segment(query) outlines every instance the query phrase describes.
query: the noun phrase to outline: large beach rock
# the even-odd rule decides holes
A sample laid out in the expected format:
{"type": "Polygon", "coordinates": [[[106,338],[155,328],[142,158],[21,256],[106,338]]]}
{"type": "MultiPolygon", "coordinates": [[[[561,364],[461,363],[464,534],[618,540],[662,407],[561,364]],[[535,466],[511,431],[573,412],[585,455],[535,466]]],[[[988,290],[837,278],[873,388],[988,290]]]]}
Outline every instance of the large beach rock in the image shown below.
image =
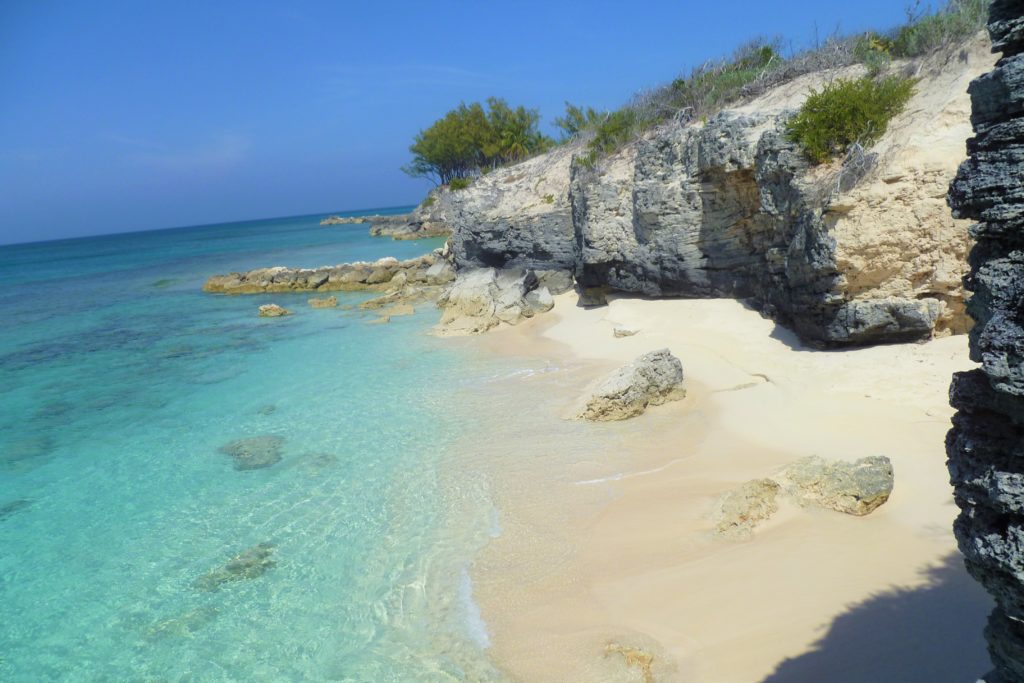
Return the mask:
{"type": "Polygon", "coordinates": [[[644,354],[629,364],[615,371],[601,381],[587,401],[584,409],[577,415],[577,419],[596,421],[605,421],[626,419],[643,413],[649,405],[656,405],[683,398],[686,391],[682,388],[683,368],[679,359],[672,355],[668,349],[661,349],[644,354]]]}
{"type": "Polygon", "coordinates": [[[787,494],[801,505],[820,507],[858,516],[869,514],[887,501],[893,489],[894,477],[893,469],[889,458],[884,456],[865,457],[853,462],[841,461],[829,462],[817,456],[811,456],[796,461],[787,467],[780,478],[787,494]]]}
{"type": "Polygon", "coordinates": [[[457,277],[439,297],[438,306],[443,310],[440,322],[435,328],[435,333],[442,336],[451,336],[477,334],[484,332],[502,323],[514,325],[537,314],[550,310],[554,304],[550,294],[545,287],[538,289],[538,279],[534,271],[517,269],[499,270],[491,268],[480,268],[458,273],[457,277]]]}
{"type": "Polygon", "coordinates": [[[284,438],[276,435],[264,435],[256,437],[241,439],[230,442],[219,448],[219,452],[229,456],[233,459],[235,469],[240,471],[266,468],[280,462],[284,438]]]}
{"type": "Polygon", "coordinates": [[[224,584],[238,581],[255,579],[261,576],[277,563],[272,559],[274,547],[271,543],[260,543],[231,558],[225,565],[198,578],[195,583],[196,587],[202,590],[209,591],[217,590],[224,584]]]}
{"type": "Polygon", "coordinates": [[[755,479],[747,482],[722,496],[717,503],[713,514],[716,533],[722,537],[739,540],[749,538],[757,525],[766,520],[778,510],[777,498],[781,490],[780,484],[770,479],[755,479]]]}

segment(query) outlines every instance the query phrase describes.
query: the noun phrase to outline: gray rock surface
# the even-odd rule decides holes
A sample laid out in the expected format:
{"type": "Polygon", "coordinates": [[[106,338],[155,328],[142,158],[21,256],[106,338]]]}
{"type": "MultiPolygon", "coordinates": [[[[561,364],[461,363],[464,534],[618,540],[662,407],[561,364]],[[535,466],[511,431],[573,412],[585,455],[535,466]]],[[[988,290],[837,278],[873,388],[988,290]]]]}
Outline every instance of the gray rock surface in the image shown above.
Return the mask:
{"type": "Polygon", "coordinates": [[[781,490],[780,484],[770,479],[755,479],[747,482],[723,495],[716,504],[714,512],[715,532],[722,537],[737,540],[743,540],[752,536],[752,531],[757,525],[771,517],[778,509],[777,498],[781,490]]]}
{"type": "Polygon", "coordinates": [[[811,456],[799,460],[788,466],[779,478],[786,493],[802,506],[814,506],[857,516],[867,515],[885,503],[891,494],[894,482],[894,474],[889,457],[875,456],[862,458],[852,462],[842,461],[829,462],[817,456],[811,456]]]}
{"type": "Polygon", "coordinates": [[[973,137],[968,144],[969,157],[950,186],[948,199],[955,215],[980,221],[970,229],[978,240],[969,257],[971,271],[964,286],[973,293],[966,310],[976,323],[969,336],[971,356],[982,368],[955,375],[950,392],[951,404],[958,410],[947,438],[948,465],[956,503],[962,509],[953,527],[968,570],[997,601],[985,632],[995,670],[984,679],[992,683],[1024,680],[1024,117],[1024,4],[1018,0],[995,0],[991,6],[989,28],[994,48],[1005,55],[994,70],[971,83],[973,137]]]}
{"type": "Polygon", "coordinates": [[[537,314],[550,310],[555,305],[547,288],[540,287],[536,274],[532,270],[479,268],[459,272],[458,277],[443,291],[438,300],[438,305],[442,310],[442,318],[433,331],[440,336],[458,336],[482,333],[503,323],[514,325],[537,314]]]}
{"type": "Polygon", "coordinates": [[[661,349],[644,354],[631,363],[616,370],[599,382],[576,419],[594,421],[606,421],[627,419],[643,413],[650,406],[684,398],[682,363],[667,349],[661,349]]]}
{"type": "MultiPolygon", "coordinates": [[[[924,220],[920,203],[936,199],[930,173],[946,174],[935,186],[944,187],[949,171],[922,171],[897,191],[877,177],[870,180],[890,190],[875,189],[846,206],[833,202],[835,185],[820,168],[811,168],[800,149],[784,133],[791,109],[745,107],[721,112],[702,125],[670,123],[653,130],[596,165],[565,163],[565,156],[580,152],[570,144],[551,154],[490,174],[451,199],[450,222],[456,267],[514,267],[572,269],[586,305],[602,305],[602,288],[649,296],[731,297],[748,299],[766,315],[792,328],[805,342],[823,347],[925,340],[935,334],[966,330],[959,274],[966,238],[949,245],[939,229],[909,235],[908,222],[918,230],[922,221],[951,230],[952,219],[939,207],[924,220]],[[897,203],[901,222],[886,226],[886,202],[897,203]],[[901,265],[887,262],[878,252],[904,251],[901,265]],[[546,186],[557,187],[548,205],[537,199],[546,186]],[[554,177],[567,172],[567,187],[554,177]],[[836,232],[847,235],[845,244],[837,243],[836,232]],[[868,204],[876,214],[864,216],[868,204]]],[[[837,169],[846,199],[856,187],[844,169],[837,169]]]]}

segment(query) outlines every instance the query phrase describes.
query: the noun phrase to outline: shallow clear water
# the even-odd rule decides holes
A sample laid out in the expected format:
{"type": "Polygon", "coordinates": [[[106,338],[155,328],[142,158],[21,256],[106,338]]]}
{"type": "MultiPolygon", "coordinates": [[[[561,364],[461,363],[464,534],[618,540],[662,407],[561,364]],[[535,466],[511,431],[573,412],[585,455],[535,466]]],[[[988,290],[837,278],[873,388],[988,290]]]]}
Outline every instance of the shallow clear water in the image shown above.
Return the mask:
{"type": "MultiPolygon", "coordinates": [[[[273,265],[315,266],[391,255],[405,259],[439,245],[438,241],[398,242],[366,236],[366,225],[319,227],[319,215],[0,248],[0,680],[294,680],[391,681],[480,680],[494,676],[481,649],[487,638],[473,605],[465,567],[485,539],[494,515],[484,491],[446,486],[442,466],[448,448],[472,426],[456,422],[445,409],[454,386],[494,374],[498,360],[467,357],[466,349],[423,334],[437,318],[434,310],[372,326],[358,310],[310,310],[303,295],[222,297],[202,294],[200,285],[209,274],[273,265]],[[219,448],[232,440],[267,435],[281,437],[281,461],[262,469],[239,471],[219,448]],[[286,319],[259,319],[255,307],[270,300],[296,311],[286,319]],[[224,567],[232,557],[260,544],[270,544],[269,558],[224,567]]],[[[366,295],[338,294],[342,304],[360,302],[366,295]]]]}

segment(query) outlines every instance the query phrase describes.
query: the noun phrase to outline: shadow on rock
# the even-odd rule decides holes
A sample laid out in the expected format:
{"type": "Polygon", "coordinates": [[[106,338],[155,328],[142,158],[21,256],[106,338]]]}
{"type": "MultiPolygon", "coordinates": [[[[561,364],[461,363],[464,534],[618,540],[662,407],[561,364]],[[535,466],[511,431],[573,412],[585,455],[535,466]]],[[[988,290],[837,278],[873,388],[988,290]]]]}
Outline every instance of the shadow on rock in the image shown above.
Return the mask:
{"type": "Polygon", "coordinates": [[[915,589],[897,588],[875,595],[835,618],[826,632],[807,653],[784,661],[761,683],[863,683],[867,681],[926,681],[933,683],[973,681],[990,669],[982,631],[993,602],[968,575],[958,553],[952,553],[939,565],[928,570],[929,584],[915,589]]]}

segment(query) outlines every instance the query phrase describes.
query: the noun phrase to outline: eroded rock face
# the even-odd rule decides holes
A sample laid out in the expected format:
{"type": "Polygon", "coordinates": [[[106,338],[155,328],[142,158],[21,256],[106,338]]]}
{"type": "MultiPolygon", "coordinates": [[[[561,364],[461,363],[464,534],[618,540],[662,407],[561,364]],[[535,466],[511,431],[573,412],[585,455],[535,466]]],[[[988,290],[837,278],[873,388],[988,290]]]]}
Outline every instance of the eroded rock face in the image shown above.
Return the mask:
{"type": "Polygon", "coordinates": [[[862,458],[852,462],[842,461],[829,462],[817,456],[810,456],[799,460],[788,466],[779,478],[786,493],[802,506],[815,506],[857,516],[867,515],[885,503],[890,497],[894,483],[894,474],[890,459],[884,455],[862,458]]]}
{"type": "Polygon", "coordinates": [[[457,277],[440,296],[437,303],[442,310],[442,317],[434,332],[441,336],[458,336],[482,333],[503,323],[514,325],[537,314],[550,310],[555,305],[546,287],[538,287],[539,281],[534,271],[515,269],[498,270],[491,268],[480,268],[460,272],[457,277]]]}
{"type": "Polygon", "coordinates": [[[1024,4],[1017,0],[995,0],[991,5],[989,27],[994,49],[1004,53],[994,70],[971,83],[973,137],[968,143],[969,156],[949,189],[949,202],[955,216],[980,221],[970,229],[977,241],[969,257],[971,268],[964,285],[973,293],[966,310],[976,323],[969,336],[971,356],[982,368],[955,375],[950,392],[952,405],[958,410],[947,438],[948,464],[956,502],[961,511],[953,527],[968,570],[997,601],[985,632],[995,669],[985,680],[992,683],[1024,680],[1024,478],[1024,117],[1024,4]]]}
{"type": "Polygon", "coordinates": [[[722,496],[717,503],[713,514],[716,533],[722,537],[739,540],[751,537],[754,527],[771,517],[778,509],[777,498],[781,489],[778,483],[770,479],[755,479],[747,482],[722,496]]]}
{"type": "Polygon", "coordinates": [[[919,63],[918,94],[878,144],[850,163],[812,167],[785,133],[785,123],[809,91],[831,78],[860,76],[859,66],[828,74],[808,74],[748,104],[723,112],[702,124],[665,124],[592,167],[568,161],[581,145],[564,145],[558,151],[488,175],[451,199],[454,256],[457,267],[572,268],[586,305],[601,305],[608,289],[651,296],[747,298],[765,314],[792,328],[804,341],[820,346],[844,346],[921,340],[968,330],[961,280],[970,239],[941,203],[946,187],[963,155],[967,98],[960,95],[969,79],[992,64],[981,47],[971,44],[953,60],[919,63]]]}
{"type": "Polygon", "coordinates": [[[627,419],[643,413],[649,405],[657,405],[684,397],[682,363],[667,349],[660,349],[643,355],[627,365],[614,371],[600,382],[586,402],[585,408],[577,415],[577,419],[596,421],[606,421],[627,419]]]}
{"type": "Polygon", "coordinates": [[[234,469],[242,471],[266,468],[280,462],[284,438],[276,435],[264,435],[262,436],[241,439],[230,442],[219,448],[219,452],[229,456],[233,459],[234,469]]]}

